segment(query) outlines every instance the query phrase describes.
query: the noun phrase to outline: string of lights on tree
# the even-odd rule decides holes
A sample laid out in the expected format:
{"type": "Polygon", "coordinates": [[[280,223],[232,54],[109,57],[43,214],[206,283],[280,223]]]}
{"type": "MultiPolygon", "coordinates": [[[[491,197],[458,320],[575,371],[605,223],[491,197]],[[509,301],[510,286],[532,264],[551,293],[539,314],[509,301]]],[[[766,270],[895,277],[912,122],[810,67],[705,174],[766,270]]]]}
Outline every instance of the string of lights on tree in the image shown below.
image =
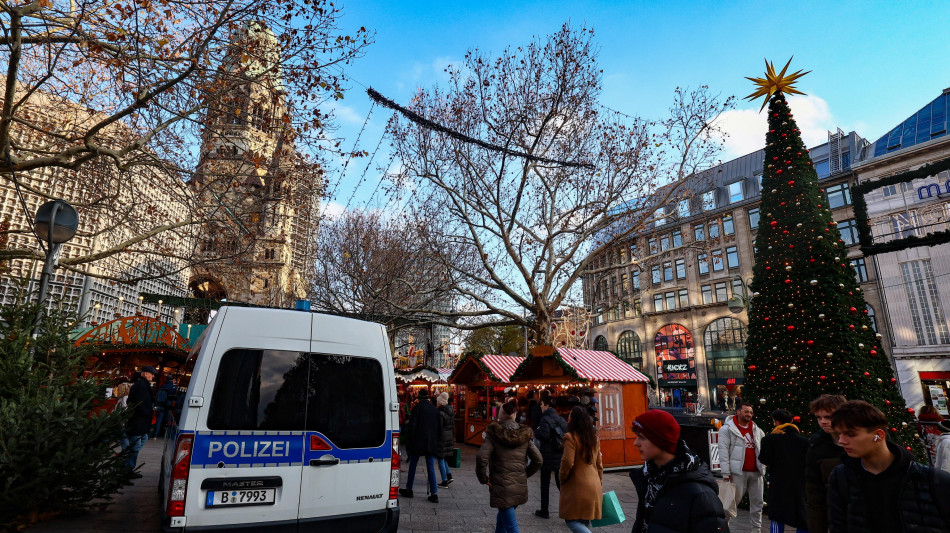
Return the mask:
{"type": "Polygon", "coordinates": [[[891,438],[921,455],[923,451],[913,423],[913,410],[907,408],[897,388],[893,370],[868,314],[867,305],[847,256],[846,249],[785,96],[800,93],[793,84],[808,72],[787,73],[791,59],[779,73],[769,61],[765,78],[749,78],[758,89],[746,98],[753,100],[764,96],[763,109],[768,105],[768,125],[762,186],[761,216],[756,241],[743,396],[757,405],[756,419],[767,428],[771,411],[784,407],[800,418],[803,431],[819,429],[808,410],[808,403],[822,394],[841,394],[850,399],[862,399],[881,409],[889,417],[891,438]]]}

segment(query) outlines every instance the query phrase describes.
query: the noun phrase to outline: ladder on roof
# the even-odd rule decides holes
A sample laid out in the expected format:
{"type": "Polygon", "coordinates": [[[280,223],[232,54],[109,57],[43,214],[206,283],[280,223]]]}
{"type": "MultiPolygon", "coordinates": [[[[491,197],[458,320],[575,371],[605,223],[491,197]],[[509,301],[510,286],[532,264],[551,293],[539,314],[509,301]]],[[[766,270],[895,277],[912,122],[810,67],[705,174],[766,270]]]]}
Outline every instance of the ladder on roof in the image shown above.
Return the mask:
{"type": "Polygon", "coordinates": [[[834,175],[842,170],[841,145],[842,141],[844,140],[845,134],[839,127],[835,133],[828,131],[829,157],[829,166],[830,174],[834,175]]]}

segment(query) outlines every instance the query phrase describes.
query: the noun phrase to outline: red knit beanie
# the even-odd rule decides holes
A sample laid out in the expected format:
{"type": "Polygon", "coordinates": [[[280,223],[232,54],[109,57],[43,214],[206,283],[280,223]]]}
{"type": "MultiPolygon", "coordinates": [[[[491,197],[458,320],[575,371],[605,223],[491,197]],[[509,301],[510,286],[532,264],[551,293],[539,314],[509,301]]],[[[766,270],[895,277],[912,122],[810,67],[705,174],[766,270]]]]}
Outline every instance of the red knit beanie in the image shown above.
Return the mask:
{"type": "Polygon", "coordinates": [[[633,431],[642,436],[661,449],[675,455],[680,433],[680,427],[672,415],[665,411],[655,409],[646,412],[636,417],[633,424],[633,431]]]}

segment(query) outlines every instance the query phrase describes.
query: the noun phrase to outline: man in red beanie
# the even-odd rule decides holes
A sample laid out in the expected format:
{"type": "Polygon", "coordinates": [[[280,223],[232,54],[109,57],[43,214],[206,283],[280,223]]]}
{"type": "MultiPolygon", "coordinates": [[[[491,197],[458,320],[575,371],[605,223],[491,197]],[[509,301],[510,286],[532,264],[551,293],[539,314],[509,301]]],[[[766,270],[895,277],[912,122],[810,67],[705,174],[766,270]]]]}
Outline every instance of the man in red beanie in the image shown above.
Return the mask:
{"type": "Polygon", "coordinates": [[[638,493],[639,501],[633,533],[642,533],[658,531],[675,531],[679,533],[706,533],[728,531],[724,511],[717,494],[718,490],[717,484],[707,465],[680,440],[680,426],[667,411],[651,410],[635,418],[632,429],[638,435],[635,444],[645,462],[643,469],[632,471],[630,475],[638,493]]]}

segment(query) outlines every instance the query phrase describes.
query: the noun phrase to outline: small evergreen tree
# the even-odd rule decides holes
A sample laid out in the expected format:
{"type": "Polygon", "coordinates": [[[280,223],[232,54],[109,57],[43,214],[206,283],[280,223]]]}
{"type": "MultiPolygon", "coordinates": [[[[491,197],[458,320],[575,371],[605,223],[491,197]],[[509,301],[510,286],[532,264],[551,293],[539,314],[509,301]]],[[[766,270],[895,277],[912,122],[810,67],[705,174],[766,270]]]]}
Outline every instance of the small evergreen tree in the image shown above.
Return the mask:
{"type": "Polygon", "coordinates": [[[799,93],[791,85],[802,71],[785,76],[788,65],[778,75],[769,63],[766,79],[751,79],[762,87],[750,97],[765,96],[768,103],[768,128],[763,172],[761,214],[755,245],[755,260],[743,396],[757,407],[757,423],[770,428],[769,414],[776,408],[784,408],[801,417],[805,430],[818,430],[807,404],[823,393],[844,395],[847,399],[863,399],[884,411],[891,423],[890,433],[896,442],[922,453],[915,433],[912,413],[898,392],[893,369],[868,316],[867,306],[847,257],[847,250],[834,221],[807,151],[785,97],[785,93],[799,93]]]}
{"type": "Polygon", "coordinates": [[[128,413],[120,411],[94,414],[95,408],[103,402],[106,383],[98,379],[83,377],[85,358],[89,353],[87,349],[73,346],[68,332],[77,317],[56,311],[41,318],[36,340],[31,334],[39,310],[35,304],[21,304],[0,308],[0,529],[11,529],[65,511],[105,505],[131,479],[131,472],[124,464],[126,454],[119,452],[118,443],[123,434],[128,413]]]}

